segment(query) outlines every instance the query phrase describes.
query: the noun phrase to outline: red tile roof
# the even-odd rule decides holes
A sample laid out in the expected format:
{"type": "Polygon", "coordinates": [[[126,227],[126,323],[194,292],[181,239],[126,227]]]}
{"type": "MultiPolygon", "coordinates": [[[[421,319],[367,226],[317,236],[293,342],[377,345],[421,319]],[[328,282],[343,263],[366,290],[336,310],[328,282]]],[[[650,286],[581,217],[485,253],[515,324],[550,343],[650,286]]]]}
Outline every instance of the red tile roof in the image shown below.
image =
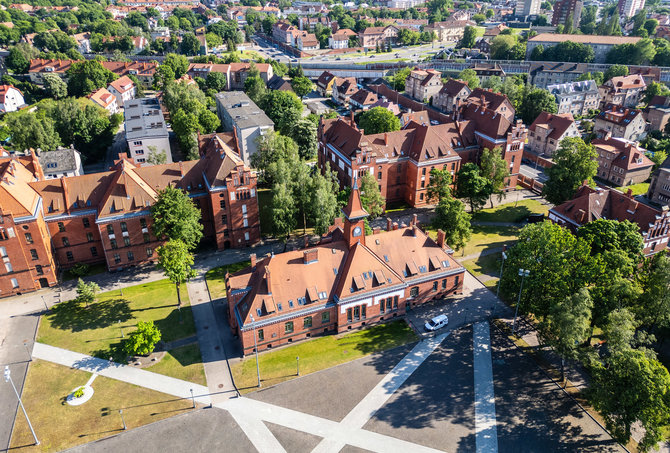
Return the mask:
{"type": "Polygon", "coordinates": [[[624,169],[626,171],[632,171],[651,167],[655,164],[645,154],[645,150],[635,142],[619,138],[611,138],[607,139],[595,139],[591,142],[598,151],[606,152],[611,155],[611,165],[624,169]]]}
{"type": "Polygon", "coordinates": [[[552,130],[551,131],[548,137],[559,141],[574,122],[574,119],[571,113],[563,114],[553,114],[546,112],[542,112],[536,119],[529,128],[529,131],[535,132],[539,128],[544,128],[552,130]]]}

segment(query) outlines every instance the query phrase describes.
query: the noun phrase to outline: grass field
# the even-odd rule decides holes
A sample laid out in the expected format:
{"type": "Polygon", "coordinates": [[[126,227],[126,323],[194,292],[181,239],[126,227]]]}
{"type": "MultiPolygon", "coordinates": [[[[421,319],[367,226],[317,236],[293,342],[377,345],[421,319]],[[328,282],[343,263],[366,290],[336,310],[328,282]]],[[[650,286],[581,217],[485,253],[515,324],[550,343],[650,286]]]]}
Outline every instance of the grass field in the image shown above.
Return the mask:
{"type": "Polygon", "coordinates": [[[481,252],[488,249],[502,247],[504,244],[511,245],[517,240],[520,228],[516,227],[497,227],[472,225],[472,235],[470,240],[466,245],[463,251],[459,252],[462,256],[466,256],[481,252]]]}
{"type": "Polygon", "coordinates": [[[472,220],[484,222],[505,222],[518,223],[522,222],[531,214],[537,213],[548,214],[549,206],[543,204],[537,200],[531,199],[524,199],[518,201],[497,206],[493,208],[484,209],[474,214],[472,220]]]}
{"type": "Polygon", "coordinates": [[[148,371],[169,376],[186,381],[206,386],[207,384],[202,362],[201,353],[198,344],[193,344],[171,350],[156,364],[144,369],[148,371]]]}
{"type": "Polygon", "coordinates": [[[634,196],[638,195],[642,195],[646,194],[649,188],[650,183],[644,182],[646,183],[641,183],[633,185],[621,187],[617,187],[617,191],[618,190],[626,194],[628,190],[631,189],[634,196]]]}
{"type": "Polygon", "coordinates": [[[226,297],[225,276],[227,272],[233,273],[250,266],[250,261],[243,261],[236,263],[222,266],[210,269],[206,274],[207,283],[211,298],[213,300],[226,297]]]}
{"type": "Polygon", "coordinates": [[[258,52],[251,50],[246,50],[242,51],[238,51],[237,54],[241,60],[255,60],[262,57],[258,52]]]}
{"type": "Polygon", "coordinates": [[[119,410],[123,410],[123,415],[128,430],[191,410],[192,404],[190,399],[179,399],[175,397],[104,377],[98,376],[92,384],[95,393],[89,401],[79,406],[71,406],[64,403],[66,396],[73,390],[85,384],[92,374],[43,361],[35,360],[30,365],[22,396],[23,402],[41,444],[32,447],[33,439],[22,412],[18,411],[13,433],[10,452],[54,452],[122,432],[123,426],[119,410]]]}
{"type": "MultiPolygon", "coordinates": [[[[259,354],[260,372],[264,388],[296,377],[296,357],[300,357],[300,366],[301,376],[360,358],[369,354],[393,348],[417,340],[416,335],[404,321],[397,321],[342,335],[331,335],[301,342],[295,345],[259,354]]],[[[251,356],[231,366],[235,383],[242,393],[256,390],[257,381],[255,357],[251,356]]]]}
{"type": "MultiPolygon", "coordinates": [[[[53,307],[51,311],[42,318],[36,341],[105,359],[111,357],[116,361],[122,362],[126,356],[122,348],[123,343],[122,332],[125,337],[134,330],[138,321],[153,321],[162,333],[162,340],[168,342],[196,334],[186,287],[182,287],[182,297],[181,320],[176,305],[177,299],[175,286],[167,279],[125,288],[122,295],[118,289],[98,295],[98,300],[87,308],[83,304],[73,301],[64,302],[53,307]]],[[[174,366],[162,365],[163,374],[183,376],[183,370],[178,369],[179,361],[175,359],[174,366]]]]}
{"type": "Polygon", "coordinates": [[[461,262],[462,265],[476,277],[487,275],[497,276],[500,271],[500,261],[501,255],[497,253],[488,255],[478,257],[478,258],[461,262]]]}

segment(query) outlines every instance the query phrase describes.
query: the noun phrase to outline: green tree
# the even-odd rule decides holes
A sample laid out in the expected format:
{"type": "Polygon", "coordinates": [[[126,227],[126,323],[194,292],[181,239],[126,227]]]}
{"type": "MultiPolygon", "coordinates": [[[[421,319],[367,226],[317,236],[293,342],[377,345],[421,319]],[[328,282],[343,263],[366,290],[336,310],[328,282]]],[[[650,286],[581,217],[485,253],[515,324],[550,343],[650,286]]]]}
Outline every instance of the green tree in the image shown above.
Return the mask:
{"type": "Polygon", "coordinates": [[[620,309],[616,309],[610,312],[607,317],[607,322],[603,327],[603,334],[607,342],[610,353],[617,353],[627,349],[630,349],[634,340],[637,324],[635,317],[632,312],[625,308],[620,309]]]}
{"type": "Polygon", "coordinates": [[[445,231],[445,239],[447,244],[456,250],[463,248],[471,236],[471,231],[470,216],[465,210],[464,204],[460,201],[450,197],[446,197],[439,202],[436,208],[433,223],[434,227],[445,231]]]}
{"type": "Polygon", "coordinates": [[[291,135],[296,144],[297,144],[300,158],[304,160],[311,160],[315,159],[318,145],[317,132],[317,126],[311,121],[307,119],[298,120],[292,130],[292,134],[291,135]]]}
{"type": "Polygon", "coordinates": [[[28,43],[20,43],[11,47],[8,55],[5,61],[6,67],[16,74],[26,74],[29,68],[31,59],[36,59],[39,55],[39,51],[28,43]]]}
{"type": "Polygon", "coordinates": [[[476,74],[476,72],[472,69],[465,69],[459,73],[457,79],[461,80],[468,84],[468,87],[473,90],[479,87],[480,83],[479,79],[476,74]]]}
{"type": "Polygon", "coordinates": [[[176,286],[178,301],[178,309],[182,305],[180,293],[181,285],[198,274],[193,268],[194,260],[193,254],[189,250],[189,246],[180,239],[171,239],[157,249],[158,261],[158,267],[163,270],[165,275],[176,286]]]}
{"type": "Polygon", "coordinates": [[[294,91],[298,97],[302,98],[308,94],[313,91],[313,84],[308,78],[303,76],[299,76],[292,79],[291,81],[291,85],[294,91]]]}
{"type": "Polygon", "coordinates": [[[565,359],[573,360],[577,358],[579,345],[589,336],[590,328],[591,311],[593,304],[589,292],[586,288],[581,288],[578,292],[571,296],[558,301],[550,308],[549,314],[541,324],[541,330],[550,344],[561,358],[561,380],[566,384],[564,364],[565,359]]]}
{"type": "Polygon", "coordinates": [[[479,25],[484,22],[485,22],[486,18],[485,15],[481,14],[476,14],[472,16],[472,20],[473,20],[479,25]]]}
{"type": "Polygon", "coordinates": [[[289,135],[292,128],[301,117],[303,109],[302,103],[298,97],[292,92],[272,90],[265,93],[260,102],[259,106],[275,124],[275,129],[285,135],[289,135]]]}
{"type": "Polygon", "coordinates": [[[314,227],[314,233],[320,235],[325,234],[333,222],[339,211],[337,200],[338,182],[334,173],[327,171],[326,175],[322,175],[317,171],[312,178],[309,190],[309,195],[308,216],[314,227]]]}
{"type": "Polygon", "coordinates": [[[647,451],[655,446],[663,437],[662,427],[670,422],[670,375],[663,365],[645,351],[633,349],[626,349],[611,355],[606,366],[598,366],[595,371],[591,392],[591,398],[594,406],[604,416],[607,428],[618,442],[625,444],[630,439],[632,425],[639,422],[645,430],[645,434],[637,447],[642,451],[647,451]]]}
{"type": "Polygon", "coordinates": [[[381,194],[379,186],[373,175],[365,171],[359,182],[361,203],[363,207],[369,214],[369,219],[374,219],[380,216],[384,211],[385,201],[381,194]]]}
{"type": "Polygon", "coordinates": [[[472,48],[475,46],[477,35],[477,29],[472,26],[466,26],[464,30],[463,36],[456,47],[461,48],[472,48]]]}
{"type": "Polygon", "coordinates": [[[197,37],[192,33],[187,33],[183,35],[182,40],[180,47],[180,50],[182,54],[190,56],[198,55],[200,51],[200,43],[197,37]]]}
{"type": "Polygon", "coordinates": [[[167,157],[165,152],[159,151],[156,146],[148,146],[149,152],[147,159],[147,163],[154,165],[159,165],[167,163],[167,157]]]}
{"type": "Polygon", "coordinates": [[[430,170],[430,178],[426,190],[427,201],[438,204],[443,200],[451,197],[451,187],[453,180],[450,170],[434,168],[430,170]]]}
{"type": "Polygon", "coordinates": [[[244,89],[245,93],[257,104],[261,101],[266,91],[266,86],[260,75],[260,72],[254,63],[251,63],[249,73],[246,79],[245,78],[244,89]]]}
{"type": "Polygon", "coordinates": [[[94,282],[85,282],[79,277],[76,289],[77,297],[77,302],[84,302],[87,308],[92,303],[95,301],[97,293],[101,290],[98,284],[94,282]]]}
{"type": "Polygon", "coordinates": [[[275,181],[275,175],[276,169],[272,165],[281,162],[291,162],[299,160],[299,150],[297,145],[292,138],[274,132],[270,132],[258,138],[257,148],[257,152],[251,156],[251,166],[259,170],[259,180],[266,184],[272,185],[275,181]]]}
{"type": "Polygon", "coordinates": [[[155,326],[153,321],[139,321],[137,325],[137,330],[131,333],[124,343],[124,349],[127,354],[132,355],[138,355],[145,356],[149,354],[153,351],[156,344],[161,338],[161,333],[157,327],[155,326]]]}
{"type": "Polygon", "coordinates": [[[556,113],[557,109],[556,101],[554,96],[546,90],[539,88],[532,88],[529,86],[524,91],[519,113],[523,121],[527,124],[532,124],[537,117],[543,112],[556,113]]]}
{"type": "Polygon", "coordinates": [[[656,96],[665,96],[670,95],[670,91],[666,85],[658,82],[653,81],[647,86],[643,100],[645,104],[649,104],[652,99],[656,96]]]}
{"type": "Polygon", "coordinates": [[[411,71],[411,67],[404,67],[396,72],[394,75],[390,76],[389,81],[393,89],[399,92],[403,92],[405,89],[405,83],[411,71]]]}
{"type": "Polygon", "coordinates": [[[43,78],[44,89],[48,97],[55,99],[61,99],[67,97],[67,86],[65,82],[57,75],[53,74],[46,74],[43,78]]]}
{"type": "Polygon", "coordinates": [[[502,88],[503,84],[502,79],[498,76],[490,76],[482,85],[483,88],[490,89],[495,92],[500,92],[502,88]]]}
{"type": "Polygon", "coordinates": [[[596,84],[596,85],[601,86],[604,80],[604,78],[603,80],[604,75],[602,72],[596,71],[592,73],[589,73],[591,72],[581,74],[576,80],[579,81],[594,80],[596,84]]]}
{"type": "Polygon", "coordinates": [[[480,170],[475,163],[468,163],[462,166],[459,172],[456,180],[457,186],[457,197],[467,199],[470,205],[472,214],[482,207],[491,194],[491,185],[489,181],[480,174],[480,170]]]}
{"type": "Polygon", "coordinates": [[[653,331],[658,327],[666,327],[670,325],[670,256],[663,254],[653,258],[649,268],[649,274],[644,283],[644,291],[640,299],[639,307],[637,311],[638,317],[643,324],[653,331]]]}
{"type": "Polygon", "coordinates": [[[493,202],[492,195],[495,194],[498,196],[498,201],[502,200],[504,196],[504,190],[509,173],[509,165],[502,156],[502,149],[496,146],[493,150],[485,149],[482,154],[480,163],[481,171],[481,175],[488,179],[490,184],[491,193],[490,200],[492,209],[493,207],[493,202]]]}
{"type": "Polygon", "coordinates": [[[554,165],[546,170],[548,178],[543,188],[543,194],[550,203],[559,204],[572,198],[584,181],[593,182],[592,178],[596,175],[598,166],[597,153],[592,145],[586,143],[580,138],[564,138],[554,156],[554,165]]]}
{"type": "Polygon", "coordinates": [[[164,238],[169,240],[180,241],[186,245],[188,250],[193,250],[201,240],[202,236],[201,212],[193,203],[186,192],[178,188],[169,185],[164,189],[159,191],[157,201],[151,207],[151,211],[153,220],[152,227],[152,231],[157,238],[164,238]]]}
{"type": "Polygon", "coordinates": [[[68,93],[73,96],[85,96],[100,88],[105,87],[111,82],[119,77],[109,70],[103,67],[101,63],[95,60],[86,60],[88,61],[77,62],[73,63],[67,71],[68,85],[68,93]]]}
{"type": "Polygon", "coordinates": [[[211,71],[207,76],[206,80],[206,84],[207,88],[212,89],[218,92],[223,91],[227,88],[227,79],[226,74],[219,72],[215,72],[211,71]]]}
{"type": "Polygon", "coordinates": [[[53,120],[47,117],[40,120],[35,113],[29,112],[16,112],[6,116],[6,125],[10,135],[13,148],[20,150],[33,149],[51,150],[55,149],[62,144],[59,136],[56,132],[53,120]]]}
{"type": "Polygon", "coordinates": [[[271,228],[273,235],[282,241],[285,245],[291,233],[296,228],[296,219],[297,211],[291,188],[289,182],[285,181],[276,181],[272,188],[272,201],[271,205],[272,221],[271,228]]]}
{"type": "Polygon", "coordinates": [[[164,66],[172,70],[174,76],[173,80],[180,78],[186,73],[190,64],[188,60],[184,55],[180,55],[173,53],[168,53],[159,68],[161,68],[164,66]]]}
{"type": "Polygon", "coordinates": [[[614,64],[608,68],[605,72],[603,78],[604,83],[614,77],[621,76],[625,76],[629,74],[629,70],[628,67],[622,64],[614,64]]]}
{"type": "Polygon", "coordinates": [[[359,127],[364,130],[367,135],[396,131],[400,129],[400,120],[390,111],[382,107],[374,107],[362,113],[359,120],[359,127]]]}

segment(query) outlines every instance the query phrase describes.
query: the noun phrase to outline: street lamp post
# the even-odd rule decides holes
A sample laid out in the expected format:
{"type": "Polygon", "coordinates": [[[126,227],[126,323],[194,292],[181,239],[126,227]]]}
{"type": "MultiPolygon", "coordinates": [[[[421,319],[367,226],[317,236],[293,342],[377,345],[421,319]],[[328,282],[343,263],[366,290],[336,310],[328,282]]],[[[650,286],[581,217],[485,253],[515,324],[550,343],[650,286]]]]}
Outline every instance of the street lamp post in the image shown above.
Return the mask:
{"type": "Polygon", "coordinates": [[[192,408],[193,408],[197,407],[195,405],[194,393],[192,388],[191,387],[190,391],[192,399],[192,408]]]}
{"type": "Polygon", "coordinates": [[[299,356],[296,357],[297,367],[297,376],[300,376],[299,360],[299,356]]]}
{"type": "Polygon", "coordinates": [[[124,334],[122,329],[121,322],[122,321],[118,320],[118,324],[120,329],[121,334],[121,338],[124,338],[124,334]]]}
{"type": "Polygon", "coordinates": [[[524,278],[528,276],[529,276],[530,272],[529,270],[525,270],[520,268],[518,272],[518,275],[522,277],[521,278],[520,291],[519,291],[517,304],[515,309],[515,313],[512,326],[512,331],[514,334],[515,330],[515,325],[519,308],[521,295],[523,287],[524,278]]]}
{"type": "Polygon", "coordinates": [[[121,408],[119,411],[120,416],[122,420],[123,428],[123,430],[127,430],[127,428],[124,417],[123,416],[123,411],[121,408]]]}
{"type": "Polygon", "coordinates": [[[43,303],[45,307],[45,311],[47,311],[47,313],[49,309],[47,304],[43,295],[41,295],[41,298],[43,303]]]}
{"type": "Polygon", "coordinates": [[[4,371],[5,382],[10,382],[19,402],[21,408],[28,423],[30,429],[35,441],[35,445],[41,445],[36,435],[32,425],[29,419],[23,404],[20,396],[11,378],[9,366],[6,365],[4,371]]]}
{"type": "Polygon", "coordinates": [[[505,252],[505,245],[503,245],[502,258],[502,260],[500,274],[499,280],[496,293],[496,298],[498,298],[502,279],[504,264],[504,263],[507,258],[507,256],[505,252]]]}
{"type": "Polygon", "coordinates": [[[252,323],[254,340],[255,351],[257,370],[258,386],[260,389],[261,385],[260,372],[259,367],[258,352],[256,334],[255,323],[253,315],[251,315],[250,318],[252,323]]]}

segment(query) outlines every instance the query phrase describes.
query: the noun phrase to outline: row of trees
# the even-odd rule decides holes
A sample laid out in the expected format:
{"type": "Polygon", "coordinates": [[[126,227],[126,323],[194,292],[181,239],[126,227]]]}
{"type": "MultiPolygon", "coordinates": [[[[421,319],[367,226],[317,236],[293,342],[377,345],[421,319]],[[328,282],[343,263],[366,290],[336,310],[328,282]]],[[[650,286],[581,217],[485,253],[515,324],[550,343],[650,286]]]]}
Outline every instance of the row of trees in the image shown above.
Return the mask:
{"type": "Polygon", "coordinates": [[[525,279],[518,312],[530,314],[537,320],[541,338],[555,349],[563,360],[581,359],[595,377],[588,394],[592,402],[605,418],[608,428],[619,442],[627,443],[633,424],[639,421],[646,430],[639,447],[644,452],[662,439],[661,428],[670,421],[670,375],[658,360],[652,347],[659,348],[654,336],[670,324],[670,260],[664,253],[645,260],[642,255],[643,239],[636,224],[600,219],[581,227],[575,236],[569,230],[550,222],[526,226],[521,232],[517,244],[508,251],[501,283],[501,293],[510,300],[517,300],[521,286],[518,268],[531,271],[525,279]],[[607,347],[599,354],[590,346],[595,327],[602,330],[607,347]]]}

